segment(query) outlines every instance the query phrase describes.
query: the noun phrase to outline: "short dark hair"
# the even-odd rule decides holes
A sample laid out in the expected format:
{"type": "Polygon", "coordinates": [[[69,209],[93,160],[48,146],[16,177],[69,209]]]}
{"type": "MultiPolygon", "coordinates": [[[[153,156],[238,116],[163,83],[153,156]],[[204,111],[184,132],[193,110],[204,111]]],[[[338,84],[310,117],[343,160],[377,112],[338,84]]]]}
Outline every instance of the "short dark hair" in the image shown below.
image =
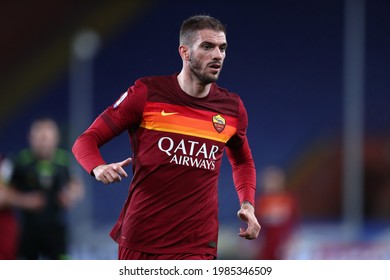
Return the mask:
{"type": "Polygon", "coordinates": [[[190,45],[193,43],[195,32],[201,30],[207,29],[224,32],[226,35],[226,26],[224,25],[217,19],[207,15],[195,15],[183,21],[180,31],[180,44],[190,45]]]}

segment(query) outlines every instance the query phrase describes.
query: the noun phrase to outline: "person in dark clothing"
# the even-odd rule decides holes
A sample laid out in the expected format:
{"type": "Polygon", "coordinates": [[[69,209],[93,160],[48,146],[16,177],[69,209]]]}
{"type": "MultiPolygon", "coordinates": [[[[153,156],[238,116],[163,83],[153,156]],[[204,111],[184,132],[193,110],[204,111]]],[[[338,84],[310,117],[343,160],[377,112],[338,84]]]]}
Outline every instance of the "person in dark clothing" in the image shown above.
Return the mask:
{"type": "Polygon", "coordinates": [[[52,119],[45,118],[37,120],[32,124],[29,136],[29,147],[19,152],[13,160],[13,169],[10,181],[10,187],[17,192],[25,194],[39,194],[42,198],[43,202],[41,207],[33,209],[20,208],[20,222],[21,229],[18,259],[67,259],[67,229],[65,216],[67,208],[73,205],[74,202],[81,198],[83,191],[81,183],[72,176],[70,169],[70,156],[68,152],[58,147],[59,141],[59,131],[57,125],[52,119]]]}

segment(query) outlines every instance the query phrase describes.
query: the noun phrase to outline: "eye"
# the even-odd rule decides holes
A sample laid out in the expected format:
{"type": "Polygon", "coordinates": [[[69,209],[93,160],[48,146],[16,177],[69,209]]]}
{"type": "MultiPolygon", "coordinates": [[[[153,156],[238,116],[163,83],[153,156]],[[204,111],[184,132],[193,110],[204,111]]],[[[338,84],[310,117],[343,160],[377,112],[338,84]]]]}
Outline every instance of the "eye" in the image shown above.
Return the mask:
{"type": "Polygon", "coordinates": [[[221,52],[225,52],[227,48],[227,46],[228,45],[224,44],[219,47],[219,48],[221,52]]]}

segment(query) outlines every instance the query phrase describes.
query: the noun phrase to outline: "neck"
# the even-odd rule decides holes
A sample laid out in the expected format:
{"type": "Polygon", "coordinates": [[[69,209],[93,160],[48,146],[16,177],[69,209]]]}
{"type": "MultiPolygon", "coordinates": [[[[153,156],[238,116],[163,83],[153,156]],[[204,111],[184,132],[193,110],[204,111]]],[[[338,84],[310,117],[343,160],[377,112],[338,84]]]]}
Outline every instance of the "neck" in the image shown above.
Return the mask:
{"type": "Polygon", "coordinates": [[[211,83],[206,84],[202,84],[199,80],[190,75],[186,75],[184,71],[182,70],[177,77],[177,78],[179,85],[184,92],[193,97],[200,98],[206,97],[209,93],[211,85],[211,83]]]}
{"type": "Polygon", "coordinates": [[[33,150],[33,152],[36,158],[40,160],[51,160],[54,156],[54,150],[48,150],[42,149],[44,150],[33,150]]]}

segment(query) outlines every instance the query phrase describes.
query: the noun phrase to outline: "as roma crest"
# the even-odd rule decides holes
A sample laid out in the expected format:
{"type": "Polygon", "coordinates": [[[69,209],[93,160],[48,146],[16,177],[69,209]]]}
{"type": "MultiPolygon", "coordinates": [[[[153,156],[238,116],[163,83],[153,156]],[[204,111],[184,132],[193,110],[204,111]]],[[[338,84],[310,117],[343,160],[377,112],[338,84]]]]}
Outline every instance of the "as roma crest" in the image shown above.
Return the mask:
{"type": "Polygon", "coordinates": [[[224,129],[226,125],[226,120],[219,114],[212,117],[212,120],[214,127],[218,133],[221,133],[224,129]]]}

